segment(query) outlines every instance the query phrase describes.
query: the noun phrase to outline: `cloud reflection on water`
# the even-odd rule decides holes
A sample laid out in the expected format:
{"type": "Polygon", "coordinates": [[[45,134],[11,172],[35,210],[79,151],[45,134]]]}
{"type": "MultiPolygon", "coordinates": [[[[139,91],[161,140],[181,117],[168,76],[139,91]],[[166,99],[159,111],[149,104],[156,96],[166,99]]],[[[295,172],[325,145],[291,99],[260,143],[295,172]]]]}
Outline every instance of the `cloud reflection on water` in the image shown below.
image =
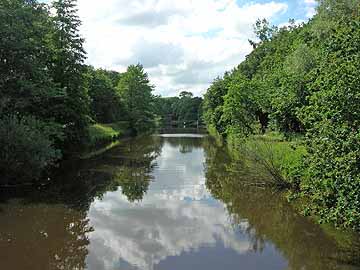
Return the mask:
{"type": "MultiPolygon", "coordinates": [[[[88,214],[90,221],[95,230],[90,236],[89,254],[87,258],[88,269],[142,269],[147,270],[158,269],[159,265],[176,256],[208,251],[226,252],[235,256],[248,254],[252,248],[251,241],[248,234],[242,233],[249,226],[245,221],[236,228],[232,226],[228,215],[223,204],[213,199],[205,186],[205,179],[203,165],[205,161],[204,150],[198,147],[193,147],[187,152],[181,152],[181,145],[175,145],[170,143],[165,139],[161,155],[154,161],[157,165],[153,172],[154,179],[147,193],[141,202],[130,203],[120,190],[105,194],[102,200],[98,200],[92,204],[88,214]]],[[[282,258],[278,255],[274,258],[277,266],[285,266],[282,258]]],[[[274,253],[273,246],[268,246],[263,253],[274,253]]],[[[208,265],[206,269],[216,269],[214,265],[208,265]]]]}

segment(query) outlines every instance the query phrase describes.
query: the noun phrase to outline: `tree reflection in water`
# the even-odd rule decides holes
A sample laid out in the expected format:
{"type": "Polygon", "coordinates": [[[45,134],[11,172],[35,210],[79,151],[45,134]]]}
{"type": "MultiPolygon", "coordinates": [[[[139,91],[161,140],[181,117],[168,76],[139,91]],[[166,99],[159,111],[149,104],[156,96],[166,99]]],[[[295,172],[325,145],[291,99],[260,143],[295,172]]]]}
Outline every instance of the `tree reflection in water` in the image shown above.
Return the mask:
{"type": "Polygon", "coordinates": [[[58,171],[53,183],[47,187],[36,190],[10,191],[5,191],[0,194],[3,202],[0,206],[0,253],[1,269],[25,269],[29,270],[66,269],[86,269],[85,259],[88,253],[89,240],[88,234],[94,230],[89,224],[87,213],[91,204],[96,198],[100,199],[106,192],[116,190],[120,187],[124,195],[131,201],[141,200],[147,191],[152,178],[151,172],[156,164],[152,163],[161,152],[161,138],[150,136],[126,142],[97,158],[64,164],[58,171]]]}
{"type": "Polygon", "coordinates": [[[206,158],[206,185],[215,198],[224,202],[234,227],[243,228],[238,224],[249,223],[243,232],[248,234],[252,240],[253,252],[261,252],[265,242],[271,241],[289,262],[288,269],[295,270],[309,269],[313,270],[328,269],[352,269],[356,266],[360,266],[360,239],[358,235],[350,233],[343,233],[332,230],[325,230],[297,213],[279,192],[249,185],[249,181],[256,181],[256,176],[265,177],[262,172],[249,172],[249,168],[245,161],[231,159],[227,151],[216,146],[212,142],[204,143],[206,158]]]}
{"type": "MultiPolygon", "coordinates": [[[[175,256],[183,263],[191,258],[190,254],[200,252],[205,244],[207,251],[219,252],[225,257],[216,259],[223,265],[226,258],[254,260],[254,269],[263,269],[258,260],[269,251],[269,245],[274,246],[275,257],[286,262],[289,270],[357,269],[350,266],[359,265],[360,243],[358,236],[326,230],[297,214],[280,194],[252,185],[267,176],[262,171],[256,171],[243,160],[230,158],[225,149],[217,146],[211,138],[165,138],[149,136],[124,142],[100,156],[91,159],[63,164],[53,182],[46,188],[28,191],[23,194],[1,194],[3,201],[0,205],[0,251],[1,269],[25,269],[29,270],[66,269],[113,269],[104,267],[104,256],[132,270],[136,261],[155,269],[162,269],[161,265],[179,266],[183,264],[174,265],[175,256]],[[226,257],[230,249],[237,250],[233,257],[226,257]],[[135,205],[131,203],[144,200],[144,205],[135,205]],[[205,174],[199,165],[204,161],[205,174]],[[95,262],[103,263],[103,268],[99,267],[95,262]],[[123,246],[125,240],[131,246],[123,246]],[[224,213],[222,201],[227,209],[224,213]],[[149,190],[150,183],[156,181],[149,190]],[[109,242],[115,245],[110,249],[109,242]],[[247,257],[249,252],[255,255],[247,257]],[[188,232],[185,236],[184,229],[188,232]]],[[[203,269],[208,269],[215,266],[208,264],[203,269]]]]}

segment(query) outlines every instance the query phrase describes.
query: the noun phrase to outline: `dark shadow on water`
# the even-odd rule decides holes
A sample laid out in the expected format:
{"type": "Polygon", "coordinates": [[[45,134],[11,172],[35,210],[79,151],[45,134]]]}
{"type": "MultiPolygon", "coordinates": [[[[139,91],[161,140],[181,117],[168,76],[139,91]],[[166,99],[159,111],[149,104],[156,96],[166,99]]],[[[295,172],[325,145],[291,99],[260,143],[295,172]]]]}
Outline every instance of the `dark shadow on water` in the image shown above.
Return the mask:
{"type": "Polygon", "coordinates": [[[25,188],[21,190],[9,189],[0,191],[1,202],[0,207],[0,259],[1,269],[85,269],[89,243],[88,234],[94,229],[90,226],[87,212],[92,202],[96,199],[101,199],[106,192],[116,191],[119,187],[130,202],[141,200],[146,192],[152,179],[151,173],[156,164],[152,163],[161,152],[161,139],[150,136],[130,141],[124,145],[120,145],[101,156],[92,159],[67,162],[61,165],[55,174],[51,183],[45,186],[35,188],[25,188]]]}

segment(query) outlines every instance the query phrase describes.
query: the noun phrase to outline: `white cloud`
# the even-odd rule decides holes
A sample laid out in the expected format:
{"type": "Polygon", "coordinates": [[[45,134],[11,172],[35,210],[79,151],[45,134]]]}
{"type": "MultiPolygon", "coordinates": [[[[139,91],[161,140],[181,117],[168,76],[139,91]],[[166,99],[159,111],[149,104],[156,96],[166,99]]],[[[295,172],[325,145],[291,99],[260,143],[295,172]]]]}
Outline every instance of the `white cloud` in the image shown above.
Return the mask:
{"type": "Polygon", "coordinates": [[[214,78],[240,63],[251,50],[248,39],[253,38],[252,27],[257,18],[265,18],[270,19],[281,14],[288,9],[287,3],[271,1],[263,4],[253,3],[240,6],[233,0],[183,0],[179,1],[161,0],[105,0],[101,1],[91,0],[78,0],[79,16],[83,22],[81,31],[86,40],[85,47],[88,53],[88,63],[98,67],[123,71],[131,64],[142,63],[145,67],[150,76],[152,83],[156,85],[156,92],[167,95],[174,95],[183,90],[189,90],[197,94],[203,93],[214,78]]]}
{"type": "Polygon", "coordinates": [[[142,202],[137,204],[130,204],[120,191],[107,193],[102,200],[98,200],[92,204],[88,214],[91,226],[95,229],[90,235],[89,253],[86,260],[88,269],[139,269],[150,270],[155,269],[157,264],[169,257],[178,256],[187,252],[194,252],[204,247],[215,247],[218,243],[226,249],[231,249],[237,254],[244,254],[253,251],[251,237],[251,233],[243,233],[239,234],[239,229],[243,232],[250,226],[245,219],[236,229],[231,224],[229,215],[224,209],[224,205],[218,201],[208,202],[211,197],[206,188],[203,167],[205,160],[204,150],[198,147],[187,153],[188,157],[184,158],[179,153],[180,147],[173,147],[165,140],[161,155],[156,160],[157,165],[153,174],[155,179],[142,202]]]}
{"type": "Polygon", "coordinates": [[[316,13],[316,11],[317,1],[315,0],[303,0],[305,5],[306,11],[306,17],[309,18],[313,17],[316,13]]]}

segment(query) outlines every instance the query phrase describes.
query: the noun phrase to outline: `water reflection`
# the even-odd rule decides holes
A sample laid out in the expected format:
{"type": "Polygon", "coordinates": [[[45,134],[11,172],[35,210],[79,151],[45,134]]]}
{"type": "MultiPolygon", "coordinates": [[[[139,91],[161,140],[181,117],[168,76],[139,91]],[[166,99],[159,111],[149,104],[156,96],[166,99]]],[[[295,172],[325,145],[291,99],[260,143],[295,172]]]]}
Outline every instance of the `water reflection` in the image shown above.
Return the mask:
{"type": "Polygon", "coordinates": [[[89,221],[84,213],[69,209],[60,205],[21,205],[16,202],[13,202],[5,207],[2,206],[0,228],[0,261],[1,269],[36,269],[40,270],[55,269],[85,269],[85,259],[88,253],[88,248],[89,244],[88,233],[93,230],[88,223],[89,221]]]}
{"type": "MultiPolygon", "coordinates": [[[[241,261],[239,254],[246,254],[251,247],[251,242],[247,235],[241,234],[230,225],[223,204],[213,199],[206,188],[203,168],[204,160],[204,151],[201,139],[167,139],[163,140],[162,154],[155,160],[156,165],[153,172],[154,182],[152,182],[146,195],[141,202],[134,205],[130,203],[120,190],[114,193],[109,193],[101,200],[96,201],[90,208],[89,215],[92,226],[97,229],[90,235],[91,243],[87,263],[90,269],[183,269],[187,265],[195,264],[202,269],[218,269],[229,260],[236,269],[241,261]],[[227,255],[227,259],[217,256],[215,260],[204,260],[204,257],[218,252],[227,255]],[[183,151],[183,147],[191,149],[191,151],[183,151]]],[[[275,266],[286,266],[285,262],[269,247],[268,254],[274,257],[275,266]]],[[[261,256],[254,255],[253,265],[257,262],[261,266],[261,256]]],[[[244,228],[248,225],[243,223],[244,228]]]]}
{"type": "Polygon", "coordinates": [[[19,197],[6,201],[5,195],[0,196],[5,200],[0,206],[0,269],[88,269],[92,270],[133,269],[252,269],[319,269],[357,269],[355,265],[359,265],[359,242],[355,240],[357,236],[339,235],[322,229],[308,220],[296,214],[282,197],[267,190],[256,188],[249,184],[263,175],[249,169],[243,161],[230,159],[225,150],[217,147],[209,137],[182,135],[144,137],[124,142],[99,157],[80,162],[65,164],[57,177],[57,181],[45,189],[22,194],[12,194],[7,197],[19,197]]]}
{"type": "Polygon", "coordinates": [[[126,142],[108,152],[103,156],[89,160],[64,164],[53,183],[47,187],[36,190],[25,190],[21,191],[1,190],[0,195],[1,200],[0,209],[0,269],[27,269],[31,270],[64,269],[86,269],[86,259],[90,245],[89,234],[95,229],[89,222],[89,217],[88,213],[90,206],[94,201],[102,198],[106,192],[117,191],[120,185],[124,197],[129,201],[141,200],[146,192],[153,177],[151,173],[155,165],[154,161],[161,152],[161,144],[155,136],[126,142]]]}
{"type": "Polygon", "coordinates": [[[360,269],[360,239],[358,235],[342,233],[330,228],[322,228],[295,212],[281,194],[267,189],[261,189],[249,184],[249,175],[251,180],[256,175],[263,175],[256,173],[249,174],[247,165],[240,160],[231,160],[224,150],[209,144],[207,149],[206,176],[206,184],[214,197],[224,202],[232,223],[235,227],[245,221],[248,225],[244,233],[251,235],[252,243],[252,251],[257,252],[262,252],[266,243],[271,242],[288,262],[288,269],[294,270],[311,269],[317,270],[326,269],[360,269]]]}

